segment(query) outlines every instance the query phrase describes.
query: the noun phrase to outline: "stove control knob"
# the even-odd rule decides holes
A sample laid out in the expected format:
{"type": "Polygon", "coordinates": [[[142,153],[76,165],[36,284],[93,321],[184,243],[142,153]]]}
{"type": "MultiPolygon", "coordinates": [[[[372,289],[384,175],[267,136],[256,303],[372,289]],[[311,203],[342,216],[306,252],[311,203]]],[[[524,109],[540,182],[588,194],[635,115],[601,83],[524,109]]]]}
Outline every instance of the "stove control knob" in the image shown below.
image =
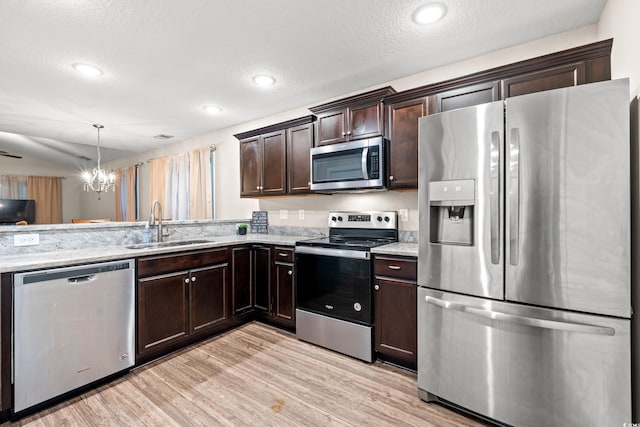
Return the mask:
{"type": "Polygon", "coordinates": [[[335,222],[336,221],[336,217],[334,216],[332,216],[331,219],[331,221],[335,222]]]}
{"type": "Polygon", "coordinates": [[[391,219],[387,216],[384,217],[385,222],[387,222],[387,224],[390,220],[391,219]]]}
{"type": "Polygon", "coordinates": [[[377,219],[378,222],[381,222],[382,221],[382,217],[380,216],[378,216],[377,219]]]}
{"type": "Polygon", "coordinates": [[[338,218],[338,221],[343,221],[343,219],[340,215],[338,218]]]}

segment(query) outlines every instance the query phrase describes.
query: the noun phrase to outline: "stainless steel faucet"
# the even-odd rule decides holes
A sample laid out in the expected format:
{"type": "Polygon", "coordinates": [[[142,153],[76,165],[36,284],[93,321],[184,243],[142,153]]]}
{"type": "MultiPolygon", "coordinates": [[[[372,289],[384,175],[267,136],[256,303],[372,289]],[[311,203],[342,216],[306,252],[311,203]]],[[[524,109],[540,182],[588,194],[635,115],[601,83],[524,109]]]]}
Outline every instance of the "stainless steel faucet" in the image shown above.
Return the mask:
{"type": "Polygon", "coordinates": [[[168,235],[163,233],[163,224],[162,217],[163,217],[161,204],[158,200],[154,200],[152,205],[148,224],[150,227],[156,225],[155,220],[156,216],[155,215],[157,205],[158,228],[157,229],[157,242],[162,242],[164,237],[168,235]]]}

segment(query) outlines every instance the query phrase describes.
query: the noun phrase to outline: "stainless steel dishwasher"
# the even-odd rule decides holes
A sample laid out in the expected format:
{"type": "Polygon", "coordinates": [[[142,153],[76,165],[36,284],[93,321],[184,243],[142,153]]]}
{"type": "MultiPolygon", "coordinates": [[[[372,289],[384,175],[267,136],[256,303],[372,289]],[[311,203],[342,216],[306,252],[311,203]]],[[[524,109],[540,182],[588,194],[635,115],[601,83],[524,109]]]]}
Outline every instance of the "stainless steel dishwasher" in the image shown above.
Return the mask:
{"type": "Polygon", "coordinates": [[[135,358],[135,291],[134,260],[118,261],[24,273],[14,275],[13,297],[14,301],[12,362],[13,360],[14,412],[18,412],[82,386],[134,366],[135,358]]]}

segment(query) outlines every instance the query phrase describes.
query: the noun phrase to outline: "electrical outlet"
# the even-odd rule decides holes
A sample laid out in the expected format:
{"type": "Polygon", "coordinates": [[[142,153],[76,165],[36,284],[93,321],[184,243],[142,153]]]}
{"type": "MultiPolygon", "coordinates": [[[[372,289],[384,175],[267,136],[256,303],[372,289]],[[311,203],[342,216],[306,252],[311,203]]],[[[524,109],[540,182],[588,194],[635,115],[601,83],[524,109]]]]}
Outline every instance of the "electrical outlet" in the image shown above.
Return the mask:
{"type": "Polygon", "coordinates": [[[407,222],[408,220],[408,209],[400,209],[399,212],[400,220],[403,222],[407,222]]]}
{"type": "Polygon", "coordinates": [[[305,211],[303,209],[299,209],[301,210],[298,210],[298,219],[300,220],[304,220],[305,215],[305,211]]]}
{"type": "Polygon", "coordinates": [[[288,219],[288,211],[286,210],[280,210],[280,219],[284,220],[288,219]]]}
{"type": "Polygon", "coordinates": [[[24,234],[20,235],[14,235],[14,246],[24,246],[39,245],[39,234],[24,234]]]}

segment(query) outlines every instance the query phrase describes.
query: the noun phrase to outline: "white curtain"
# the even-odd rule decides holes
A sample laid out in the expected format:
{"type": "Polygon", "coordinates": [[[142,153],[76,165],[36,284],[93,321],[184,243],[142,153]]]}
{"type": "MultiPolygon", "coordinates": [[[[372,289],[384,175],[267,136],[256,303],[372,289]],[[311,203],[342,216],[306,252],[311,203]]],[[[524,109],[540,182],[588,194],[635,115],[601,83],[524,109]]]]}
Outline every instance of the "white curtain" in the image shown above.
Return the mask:
{"type": "Polygon", "coordinates": [[[210,162],[210,147],[195,150],[189,153],[190,172],[189,191],[190,204],[189,209],[190,219],[209,219],[213,218],[212,211],[212,188],[210,162]]]}
{"type": "Polygon", "coordinates": [[[182,153],[169,158],[167,164],[166,189],[166,205],[164,208],[163,216],[168,219],[179,220],[189,220],[189,157],[188,153],[182,153]]]}
{"type": "Polygon", "coordinates": [[[0,198],[11,199],[28,199],[27,180],[27,176],[22,176],[0,175],[0,198]]]}

